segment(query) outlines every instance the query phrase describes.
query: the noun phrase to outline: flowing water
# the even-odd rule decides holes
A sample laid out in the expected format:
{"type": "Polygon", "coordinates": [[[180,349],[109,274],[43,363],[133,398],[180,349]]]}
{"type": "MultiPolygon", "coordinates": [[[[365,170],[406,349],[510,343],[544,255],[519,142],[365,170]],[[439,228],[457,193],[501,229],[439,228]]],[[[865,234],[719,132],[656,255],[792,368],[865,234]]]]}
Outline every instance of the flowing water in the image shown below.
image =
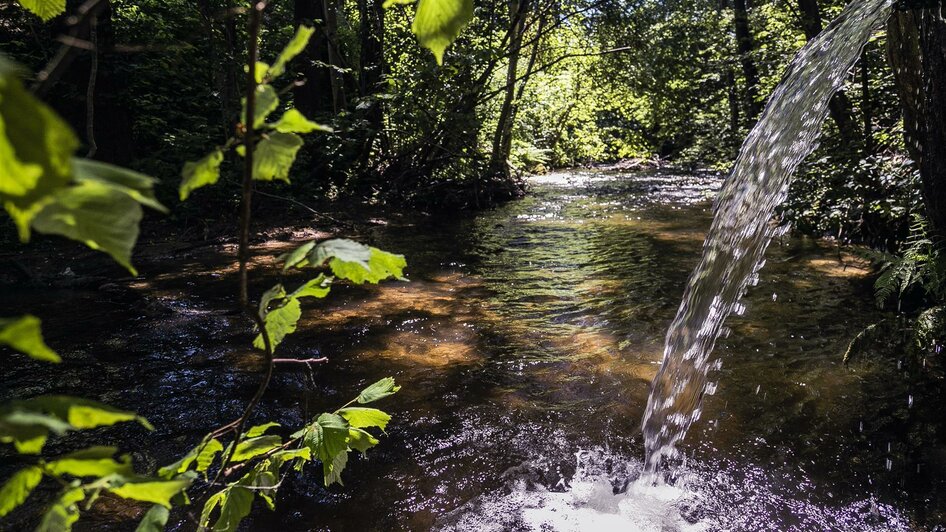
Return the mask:
{"type": "Polygon", "coordinates": [[[756,282],[770,241],[778,230],[771,222],[777,206],[786,199],[793,174],[803,159],[815,149],[818,136],[828,113],[828,105],[873,32],[888,16],[893,0],[854,0],[829,27],[800,51],[770,99],[761,117],[742,147],[733,170],[717,198],[714,221],[704,244],[701,262],[692,273],[677,314],[668,331],[662,366],[654,381],[643,423],[646,451],[645,465],[647,473],[654,474],[661,462],[676,457],[677,444],[701,415],[703,398],[715,385],[708,389],[708,374],[720,367],[722,359],[710,357],[725,320],[732,312],[740,314],[746,309],[740,301],[748,285],[756,282]]]}
{"type": "MultiPolygon", "coordinates": [[[[667,531],[684,530],[874,531],[932,529],[946,519],[946,440],[938,388],[920,385],[943,375],[937,354],[924,366],[877,356],[844,366],[840,360],[853,334],[883,317],[873,306],[865,264],[829,243],[785,236],[772,241],[764,274],[744,298],[751,311],[727,321],[732,333],[718,340],[716,350],[725,360],[715,394],[705,397],[702,416],[677,447],[686,460],[668,482],[654,487],[638,482],[644,451],[640,423],[661,358],[664,339],[712,222],[712,201],[722,182],[715,175],[573,171],[537,178],[530,196],[492,211],[454,219],[382,217],[345,234],[407,255],[411,282],[334,289],[329,299],[305,306],[300,330],[282,344],[284,357],[328,356],[328,365],[279,368],[258,416],[295,428],[316,412],[337,408],[368,383],[391,374],[404,388],[380,406],[394,416],[379,447],[349,461],[344,487],[322,488],[317,467],[285,479],[274,513],[257,506],[246,531],[569,530],[667,531]]],[[[253,333],[241,316],[232,314],[236,274],[231,246],[196,247],[173,241],[143,245],[135,256],[142,278],[134,279],[90,252],[77,260],[58,258],[39,241],[35,256],[15,255],[24,267],[56,272],[53,289],[9,281],[15,273],[0,255],[0,308],[29,310],[43,319],[48,342],[65,357],[61,366],[24,362],[5,366],[0,400],[44,393],[95,394],[107,402],[137,410],[157,427],[154,433],[132,426],[52,442],[52,454],[95,443],[118,441],[143,470],[172,462],[210,429],[236,417],[259,383],[260,357],[249,348],[253,333]]],[[[254,248],[253,293],[260,294],[279,277],[272,258],[287,249],[284,241],[317,237],[301,213],[299,229],[283,231],[254,248]]],[[[76,530],[127,530],[117,523],[141,511],[104,496],[76,530]]],[[[57,487],[43,487],[7,529],[22,531],[57,487]]],[[[5,479],[20,463],[0,454],[0,478],[5,479]]],[[[171,529],[192,530],[186,515],[174,514],[171,529]]],[[[284,281],[291,287],[305,279],[295,275],[284,281]]]]}

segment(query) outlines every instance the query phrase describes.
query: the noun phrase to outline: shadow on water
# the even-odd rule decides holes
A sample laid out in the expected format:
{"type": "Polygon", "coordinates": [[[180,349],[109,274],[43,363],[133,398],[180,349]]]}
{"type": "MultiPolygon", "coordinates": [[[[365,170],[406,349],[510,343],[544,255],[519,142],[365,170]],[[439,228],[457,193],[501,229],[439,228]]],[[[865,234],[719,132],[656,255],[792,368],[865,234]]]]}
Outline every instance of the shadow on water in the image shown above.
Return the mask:
{"type": "MultiPolygon", "coordinates": [[[[718,177],[653,173],[619,174],[585,171],[538,177],[529,197],[471,218],[438,221],[398,219],[364,228],[358,239],[407,255],[411,282],[335,289],[329,299],[306,307],[298,333],[285,340],[283,356],[328,356],[327,366],[280,368],[258,415],[294,427],[315,413],[347,401],[362,385],[391,374],[404,388],[383,406],[395,416],[381,445],[349,463],[343,488],[323,489],[317,469],[286,480],[275,514],[259,508],[248,523],[249,530],[488,530],[665,529],[883,530],[937,523],[943,513],[942,450],[911,454],[904,424],[883,422],[903,414],[888,407],[907,385],[885,359],[844,367],[840,359],[852,335],[879,317],[871,305],[863,263],[817,240],[784,238],[771,248],[761,282],[746,297],[750,312],[729,322],[732,332],[716,346],[727,360],[701,418],[681,447],[688,462],[674,485],[654,493],[622,493],[640,471],[643,448],[639,425],[662,353],[664,337],[711,220],[709,199],[720,184],[718,177]]],[[[260,356],[248,348],[252,333],[242,318],[230,314],[234,284],[232,248],[142,248],[138,265],[144,278],[49,290],[7,286],[0,292],[2,308],[27,308],[45,320],[49,343],[64,353],[65,364],[51,368],[26,362],[6,370],[2,399],[46,393],[98,394],[107,402],[140,411],[158,428],[153,434],[134,428],[92,434],[122,442],[144,469],[172,461],[211,428],[235,418],[257,385],[260,356]]],[[[259,293],[276,279],[272,261],[286,246],[268,242],[258,245],[254,292],[259,293]]],[[[80,524],[90,530],[113,528],[116,519],[136,511],[107,501],[80,524]]],[[[50,447],[55,452],[83,443],[72,437],[50,447]]],[[[96,273],[82,262],[70,266],[80,277],[96,273]]],[[[27,522],[40,509],[26,506],[17,519],[27,522]]],[[[911,416],[932,407],[917,397],[911,416]]],[[[0,474],[6,476],[15,465],[4,459],[0,474]]]]}

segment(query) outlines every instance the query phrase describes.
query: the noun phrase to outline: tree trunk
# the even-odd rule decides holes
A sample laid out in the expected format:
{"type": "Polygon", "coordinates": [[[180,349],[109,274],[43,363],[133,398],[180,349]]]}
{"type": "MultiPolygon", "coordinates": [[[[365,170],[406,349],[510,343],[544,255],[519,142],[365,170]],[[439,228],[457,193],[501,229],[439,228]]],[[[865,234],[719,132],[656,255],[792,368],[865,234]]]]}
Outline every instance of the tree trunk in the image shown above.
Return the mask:
{"type": "Polygon", "coordinates": [[[294,0],[294,16],[296,24],[304,24],[315,27],[316,31],[310,40],[306,48],[296,59],[298,69],[305,78],[305,83],[294,88],[294,96],[295,106],[309,118],[331,116],[334,112],[331,71],[322,65],[330,64],[329,57],[329,43],[325,29],[323,0],[294,0]]]}
{"type": "Polygon", "coordinates": [[[508,127],[511,131],[511,122],[516,90],[516,80],[518,76],[518,63],[521,52],[523,35],[525,26],[526,0],[508,0],[511,29],[510,34],[509,56],[507,70],[505,92],[493,138],[490,165],[490,170],[503,176],[508,174],[508,168],[507,161],[509,154],[504,148],[504,134],[508,127]]]}
{"type": "Polygon", "coordinates": [[[946,237],[946,23],[939,8],[896,12],[888,24],[888,54],[901,98],[906,144],[920,170],[922,194],[931,228],[938,242],[946,237]]]}
{"type": "Polygon", "coordinates": [[[338,24],[337,17],[338,4],[336,0],[322,0],[323,19],[324,23],[323,28],[327,42],[328,66],[334,114],[338,114],[346,108],[346,101],[343,74],[334,68],[342,65],[339,49],[337,35],[338,24]]]}
{"type": "MultiPolygon", "coordinates": [[[[846,94],[841,90],[829,101],[829,114],[837,126],[842,139],[846,142],[855,142],[856,138],[852,106],[846,94]]],[[[798,6],[801,17],[801,23],[806,39],[810,41],[819,35],[823,29],[823,24],[818,0],[798,0],[798,6]]]]}
{"type": "Polygon", "coordinates": [[[94,158],[126,166],[135,158],[135,144],[133,130],[134,118],[130,111],[131,106],[121,100],[125,83],[114,67],[120,57],[114,52],[115,36],[112,20],[113,7],[107,0],[95,24],[95,40],[97,49],[91,53],[98,54],[98,66],[93,84],[88,86],[95,88],[91,93],[93,106],[87,116],[87,130],[93,133],[92,138],[86,139],[91,142],[94,138],[95,148],[94,158]]]}
{"type": "Polygon", "coordinates": [[[745,95],[750,118],[754,121],[758,116],[762,107],[759,98],[759,74],[752,53],[755,48],[749,24],[747,5],[746,0],[734,0],[733,4],[734,14],[734,24],[737,50],[742,66],[745,83],[745,95]]]}
{"type": "MultiPolygon", "coordinates": [[[[359,94],[362,98],[372,96],[383,92],[383,81],[386,74],[385,68],[383,43],[384,29],[384,17],[383,0],[358,0],[358,6],[360,18],[360,66],[358,74],[359,94]]],[[[377,131],[382,131],[383,113],[382,102],[374,98],[370,103],[371,107],[366,116],[372,130],[377,131]]]]}

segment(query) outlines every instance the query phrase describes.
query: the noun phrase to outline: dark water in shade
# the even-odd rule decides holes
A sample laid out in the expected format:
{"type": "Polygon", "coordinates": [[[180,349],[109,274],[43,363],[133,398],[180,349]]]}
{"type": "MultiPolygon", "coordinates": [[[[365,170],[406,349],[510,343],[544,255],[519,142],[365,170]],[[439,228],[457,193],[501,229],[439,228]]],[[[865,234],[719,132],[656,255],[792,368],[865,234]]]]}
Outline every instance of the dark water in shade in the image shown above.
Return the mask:
{"type": "MultiPolygon", "coordinates": [[[[652,173],[622,174],[580,171],[542,177],[527,198],[470,218],[435,221],[405,218],[378,220],[355,237],[408,257],[410,282],[338,289],[322,304],[306,305],[299,332],[284,342],[282,356],[329,356],[327,366],[279,370],[258,416],[293,428],[315,413],[344,404],[366,384],[392,374],[404,389],[381,406],[395,416],[385,438],[366,458],[351,458],[342,487],[322,488],[317,467],[284,482],[274,513],[258,507],[245,530],[827,530],[932,530],[945,516],[946,453],[940,412],[896,359],[875,359],[843,367],[840,359],[853,335],[878,318],[860,262],[826,243],[785,237],[772,243],[759,284],[743,299],[750,311],[726,322],[733,332],[715,347],[727,360],[698,420],[678,446],[687,460],[671,484],[648,490],[631,482],[640,474],[643,443],[640,429],[650,385],[661,360],[664,337],[711,222],[710,198],[720,184],[719,178],[652,173]]],[[[143,469],[172,461],[211,428],[235,418],[255,388],[260,360],[248,347],[253,334],[239,316],[228,315],[236,287],[232,257],[218,249],[171,244],[143,249],[136,264],[144,279],[52,290],[0,285],[0,308],[29,310],[44,319],[49,341],[68,360],[59,368],[27,363],[6,368],[1,399],[47,392],[89,395],[93,389],[105,402],[138,410],[158,428],[153,434],[131,427],[52,445],[51,453],[107,437],[123,443],[143,469]]],[[[79,530],[124,529],[115,523],[136,510],[106,499],[80,522],[79,530]]],[[[267,243],[257,247],[254,293],[260,293],[278,277],[271,260],[286,246],[267,243]]],[[[80,276],[106,274],[83,260],[68,264],[80,276]]],[[[13,517],[26,524],[40,508],[32,506],[13,517]]],[[[16,466],[0,455],[0,479],[16,466]]],[[[181,529],[191,529],[182,513],[172,517],[181,529]]],[[[295,239],[312,238],[312,232],[294,231],[295,239]]]]}

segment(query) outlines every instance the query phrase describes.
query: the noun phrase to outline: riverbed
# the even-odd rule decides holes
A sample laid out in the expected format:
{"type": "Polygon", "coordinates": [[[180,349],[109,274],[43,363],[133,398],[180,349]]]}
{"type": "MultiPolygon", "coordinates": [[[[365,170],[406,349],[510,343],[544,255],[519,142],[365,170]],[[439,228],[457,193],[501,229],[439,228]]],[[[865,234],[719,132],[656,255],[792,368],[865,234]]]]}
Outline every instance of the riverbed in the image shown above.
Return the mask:
{"type": "MultiPolygon", "coordinates": [[[[689,273],[698,261],[720,178],[713,174],[577,170],[534,177],[527,197],[486,212],[437,219],[421,216],[378,217],[358,226],[350,237],[407,257],[409,282],[390,281],[377,286],[336,288],[327,300],[305,305],[298,332],[280,346],[282,357],[328,357],[326,365],[280,367],[257,417],[296,428],[317,411],[334,410],[376,379],[392,375],[403,389],[379,406],[394,416],[379,446],[349,461],[341,486],[325,489],[317,466],[284,482],[274,514],[258,506],[247,523],[247,530],[894,530],[933,529],[945,516],[946,447],[935,444],[942,423],[897,357],[878,357],[842,364],[843,355],[856,333],[885,316],[873,305],[866,261],[832,242],[785,235],[770,247],[760,281],[745,298],[746,312],[728,321],[729,332],[715,347],[720,363],[700,418],[682,444],[686,459],[662,487],[637,485],[643,449],[640,427],[650,383],[660,364],[666,330],[677,309],[689,273]]],[[[102,401],[140,412],[157,427],[153,433],[130,427],[50,445],[53,452],[101,438],[116,438],[143,470],[172,461],[210,430],[237,417],[256,386],[262,358],[251,350],[252,329],[233,309],[235,270],[232,246],[167,246],[144,250],[137,264],[142,277],[60,285],[52,290],[7,284],[0,294],[1,308],[32,312],[43,319],[48,342],[64,356],[63,365],[47,367],[25,361],[5,370],[3,399],[42,393],[99,394],[102,401]]],[[[274,257],[305,239],[325,236],[318,228],[299,225],[284,234],[292,243],[261,237],[254,246],[253,291],[258,295],[279,277],[274,257]]],[[[117,521],[140,510],[113,503],[93,510],[77,529],[121,529],[117,521]]],[[[78,262],[63,265],[62,279],[99,274],[78,262]]],[[[26,507],[16,522],[27,523],[38,509],[26,507]]],[[[185,515],[176,515],[176,528],[191,528],[185,515]]],[[[297,276],[283,280],[290,286],[305,280],[297,276]]]]}

